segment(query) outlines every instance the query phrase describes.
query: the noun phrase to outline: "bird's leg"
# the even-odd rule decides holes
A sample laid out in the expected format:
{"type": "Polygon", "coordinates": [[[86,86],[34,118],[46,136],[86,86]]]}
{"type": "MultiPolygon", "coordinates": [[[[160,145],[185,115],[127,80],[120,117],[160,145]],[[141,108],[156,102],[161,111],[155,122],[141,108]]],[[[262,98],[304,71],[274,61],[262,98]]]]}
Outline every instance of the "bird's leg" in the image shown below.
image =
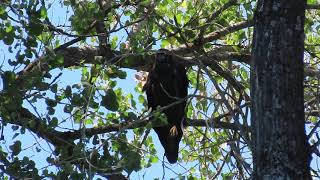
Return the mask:
{"type": "Polygon", "coordinates": [[[177,136],[178,134],[178,130],[176,126],[174,124],[170,130],[170,135],[173,136],[177,136]]]}

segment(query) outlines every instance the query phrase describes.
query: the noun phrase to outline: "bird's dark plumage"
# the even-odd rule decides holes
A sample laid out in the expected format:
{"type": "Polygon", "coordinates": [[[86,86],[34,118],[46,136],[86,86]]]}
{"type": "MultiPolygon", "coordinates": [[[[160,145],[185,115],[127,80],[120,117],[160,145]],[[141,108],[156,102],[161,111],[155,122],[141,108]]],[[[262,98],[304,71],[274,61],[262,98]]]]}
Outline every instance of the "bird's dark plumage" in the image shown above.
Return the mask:
{"type": "Polygon", "coordinates": [[[176,63],[172,60],[172,56],[164,53],[158,53],[156,56],[156,60],[155,64],[152,69],[149,73],[146,84],[143,89],[146,91],[148,103],[149,108],[152,108],[152,110],[156,110],[157,106],[163,107],[171,104],[174,102],[181,101],[180,103],[172,106],[162,111],[167,116],[168,124],[160,127],[153,127],[158,136],[161,143],[165,150],[165,155],[170,163],[174,163],[177,161],[179,148],[179,143],[182,137],[183,133],[181,126],[182,121],[185,116],[185,112],[186,100],[180,101],[187,96],[188,81],[185,68],[181,65],[176,63]]]}

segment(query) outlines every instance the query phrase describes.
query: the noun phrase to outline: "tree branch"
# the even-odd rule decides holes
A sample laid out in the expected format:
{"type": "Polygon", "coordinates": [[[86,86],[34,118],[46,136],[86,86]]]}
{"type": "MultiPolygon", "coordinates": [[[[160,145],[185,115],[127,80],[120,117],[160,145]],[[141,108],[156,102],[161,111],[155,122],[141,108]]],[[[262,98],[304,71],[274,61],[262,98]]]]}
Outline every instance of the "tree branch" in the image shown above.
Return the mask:
{"type": "Polygon", "coordinates": [[[251,27],[253,24],[253,20],[251,19],[252,20],[243,21],[229,26],[216,31],[210,33],[206,35],[202,38],[203,37],[199,37],[194,43],[186,43],[185,45],[179,46],[181,47],[171,49],[171,51],[175,53],[176,54],[186,54],[191,53],[195,50],[193,49],[198,49],[203,45],[206,43],[213,41],[232,33],[245,28],[251,27]]]}
{"type": "MultiPolygon", "coordinates": [[[[18,111],[20,118],[15,118],[5,119],[7,123],[13,124],[24,127],[36,134],[41,138],[46,140],[55,146],[73,145],[73,140],[80,139],[82,135],[82,131],[84,131],[85,135],[89,138],[95,135],[113,132],[117,132],[121,130],[140,128],[146,126],[149,121],[145,119],[137,120],[132,119],[122,123],[90,128],[82,129],[78,130],[61,132],[48,127],[42,120],[38,118],[25,108],[21,108],[19,112],[18,111]]],[[[240,127],[234,123],[224,122],[220,120],[232,115],[229,113],[227,113],[214,118],[205,120],[203,119],[187,119],[186,124],[188,126],[208,127],[228,129],[238,131],[240,127]]],[[[250,127],[247,126],[243,126],[244,129],[250,131],[250,127]]]]}
{"type": "Polygon", "coordinates": [[[17,113],[17,117],[12,117],[4,116],[2,117],[5,122],[27,128],[28,129],[43,139],[44,139],[49,142],[53,145],[57,147],[58,146],[69,145],[67,146],[73,145],[73,142],[68,139],[69,138],[64,137],[64,133],[59,131],[57,131],[51,128],[40,119],[34,115],[27,109],[22,107],[22,108],[18,109],[16,113],[17,113]]]}

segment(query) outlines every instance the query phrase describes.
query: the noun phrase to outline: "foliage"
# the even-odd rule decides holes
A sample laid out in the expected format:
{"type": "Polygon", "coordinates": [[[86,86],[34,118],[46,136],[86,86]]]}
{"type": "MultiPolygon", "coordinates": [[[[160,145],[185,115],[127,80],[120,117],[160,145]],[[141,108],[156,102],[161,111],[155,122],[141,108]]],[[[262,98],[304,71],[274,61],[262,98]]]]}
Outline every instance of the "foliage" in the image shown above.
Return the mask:
{"type": "MultiPolygon", "coordinates": [[[[252,162],[250,142],[250,100],[249,85],[250,51],[252,43],[252,21],[256,0],[211,0],[203,1],[143,0],[139,1],[127,0],[112,1],[66,0],[55,1],[33,0],[0,1],[0,39],[3,61],[0,67],[2,86],[0,94],[0,108],[1,126],[3,130],[0,149],[0,175],[16,178],[58,178],[89,179],[95,177],[120,178],[140,176],[135,172],[155,171],[151,168],[162,164],[163,173],[155,172],[149,178],[163,178],[192,179],[235,179],[248,178],[252,170],[252,162]],[[189,86],[189,97],[186,111],[188,126],[185,130],[179,158],[180,169],[176,165],[170,166],[162,156],[158,140],[152,133],[152,125],[166,123],[166,119],[160,111],[153,113],[146,108],[146,99],[142,90],[145,79],[137,75],[137,81],[133,81],[133,71],[128,69],[147,71],[154,59],[154,51],[161,48],[170,50],[181,63],[185,64],[188,70],[189,86]],[[148,119],[153,116],[157,117],[157,123],[148,119]]],[[[307,17],[305,28],[306,37],[305,44],[305,99],[306,125],[311,144],[316,148],[319,143],[318,135],[319,117],[319,94],[320,12],[318,6],[310,6],[306,13],[307,17]]],[[[314,168],[313,175],[318,176],[320,171],[314,168]]],[[[308,4],[317,4],[316,0],[309,0],[308,4]]]]}

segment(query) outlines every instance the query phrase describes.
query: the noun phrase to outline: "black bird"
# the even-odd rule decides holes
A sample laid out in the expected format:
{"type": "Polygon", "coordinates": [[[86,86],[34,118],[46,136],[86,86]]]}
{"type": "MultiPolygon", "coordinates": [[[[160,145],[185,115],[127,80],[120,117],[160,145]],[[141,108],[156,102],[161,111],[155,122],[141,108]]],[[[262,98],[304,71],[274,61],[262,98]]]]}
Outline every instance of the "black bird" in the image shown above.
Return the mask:
{"type": "Polygon", "coordinates": [[[173,55],[166,54],[161,52],[156,55],[156,61],[154,65],[148,75],[147,82],[143,88],[146,92],[147,95],[148,107],[153,109],[153,111],[157,109],[158,106],[163,107],[179,101],[180,103],[174,105],[162,111],[167,117],[168,124],[160,127],[153,127],[162,145],[165,150],[165,155],[171,164],[177,162],[179,147],[179,143],[183,135],[182,124],[185,114],[186,99],[183,99],[187,96],[188,86],[188,81],[185,69],[183,65],[177,63],[172,60],[173,55]]]}

